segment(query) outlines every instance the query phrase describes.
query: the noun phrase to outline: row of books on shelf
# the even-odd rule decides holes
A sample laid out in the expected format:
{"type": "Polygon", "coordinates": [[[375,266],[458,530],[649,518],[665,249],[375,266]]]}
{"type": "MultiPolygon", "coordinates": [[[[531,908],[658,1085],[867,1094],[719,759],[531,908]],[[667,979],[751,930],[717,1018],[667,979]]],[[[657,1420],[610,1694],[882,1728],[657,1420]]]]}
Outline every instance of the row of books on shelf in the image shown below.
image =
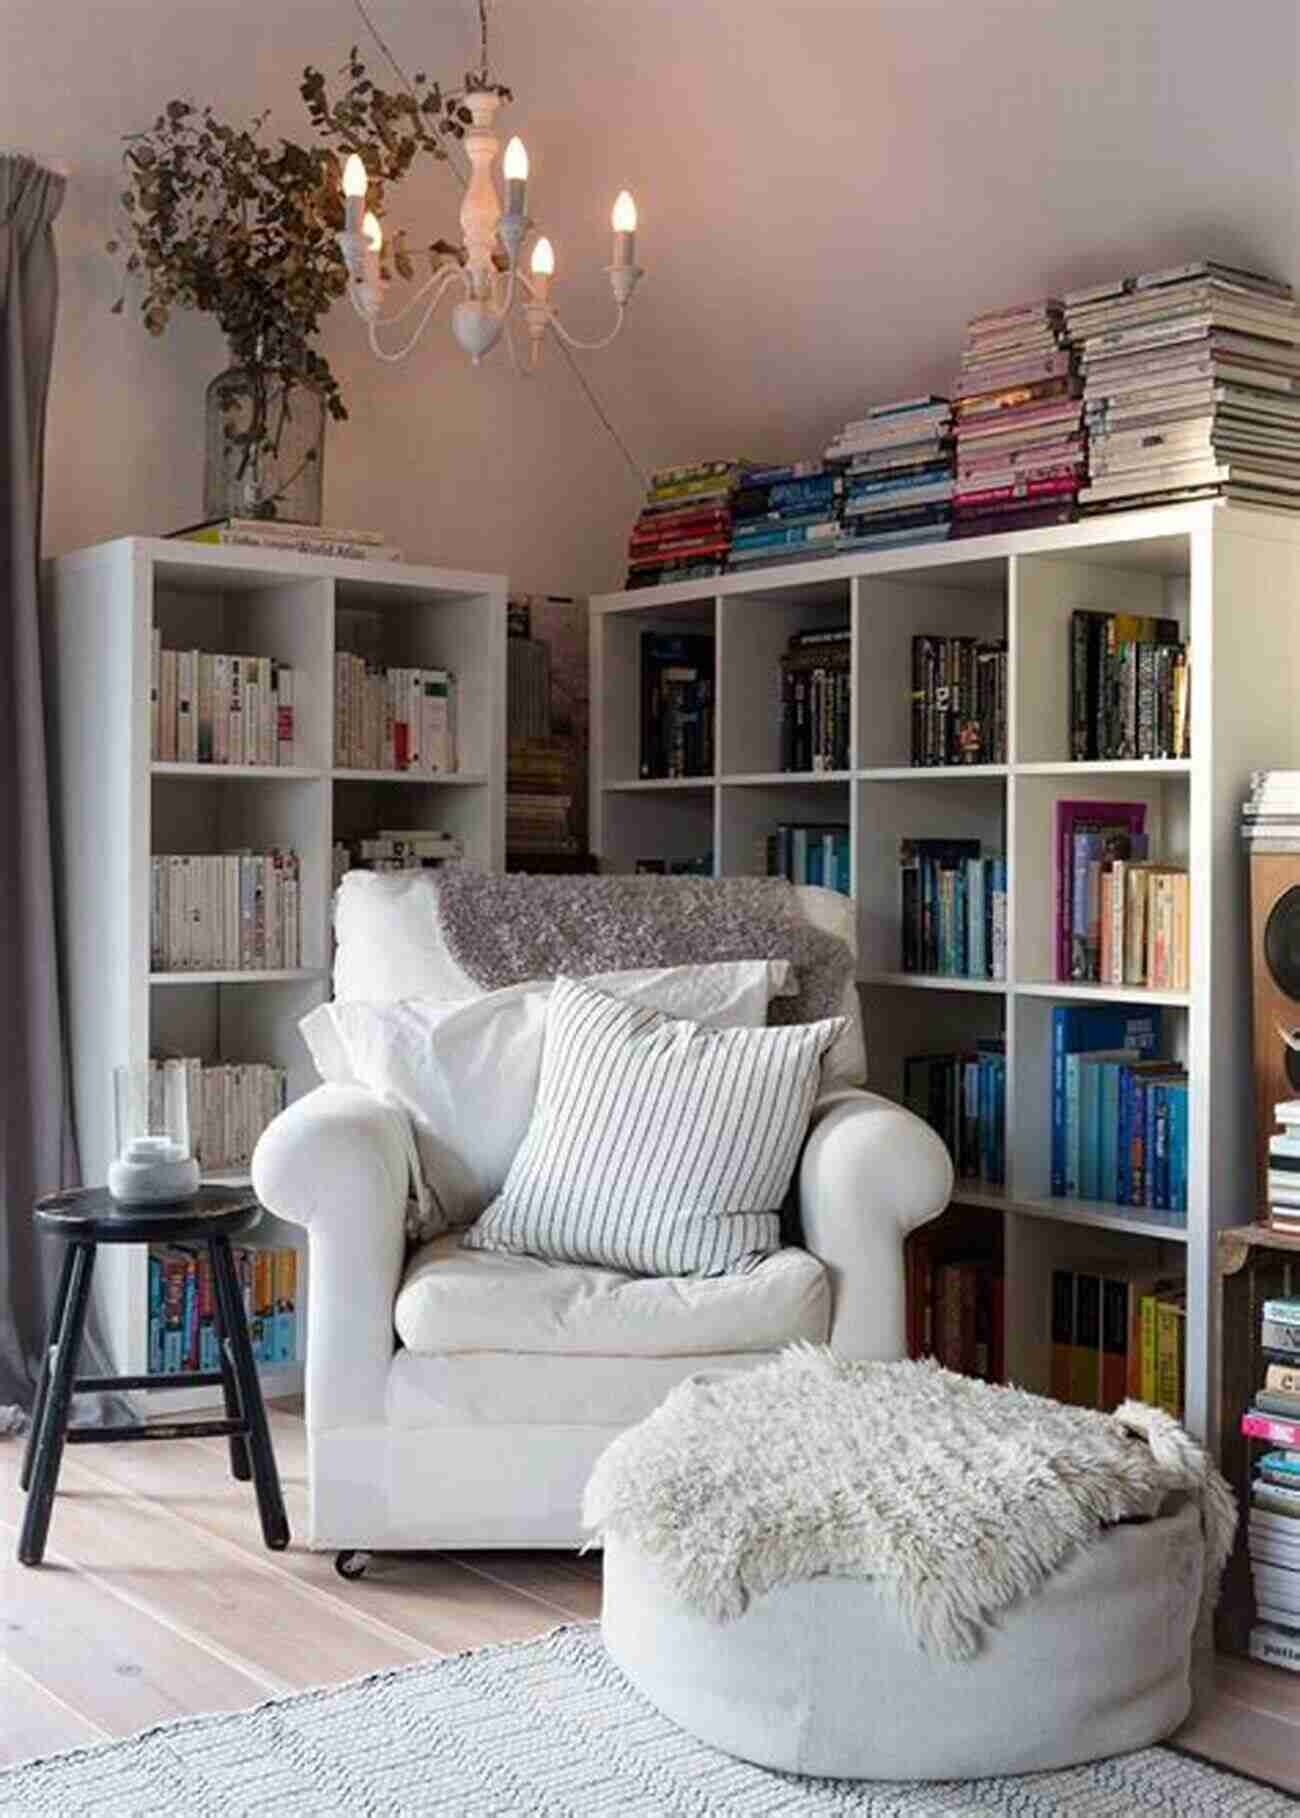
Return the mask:
{"type": "Polygon", "coordinates": [[[850,832],[847,823],[779,823],[774,832],[760,840],[757,855],[760,871],[768,877],[782,877],[795,884],[821,886],[849,895],[852,891],[850,832]]]}
{"type": "Polygon", "coordinates": [[[1005,1381],[1004,1326],[1004,1274],[998,1263],[982,1258],[935,1259],[925,1243],[909,1242],[906,1253],[907,1333],[909,1356],[931,1357],[950,1370],[993,1383],[1005,1381]]]}
{"type": "Polygon", "coordinates": [[[710,851],[687,857],[672,859],[653,857],[640,858],[634,861],[633,870],[635,875],[714,877],[714,854],[710,851]]]}
{"type": "Polygon", "coordinates": [[[171,1057],[149,1061],[149,1129],[165,1129],[163,1109],[165,1083],[178,1072],[185,1078],[191,1144],[201,1169],[207,1172],[247,1167],[260,1134],[286,1105],[286,1075],[284,1069],[261,1062],[206,1064],[198,1057],[171,1057]]]}
{"type": "Polygon", "coordinates": [[[1241,1419],[1241,1430],[1249,1441],[1265,1444],[1269,1449],[1256,1456],[1252,1475],[1247,1540],[1253,1584],[1256,1620],[1249,1637],[1250,1654],[1270,1663],[1300,1672],[1300,1299],[1281,1297],[1266,1300],[1261,1310],[1260,1341],[1266,1363],[1264,1380],[1241,1419]]]}
{"type": "Polygon", "coordinates": [[[355,561],[402,561],[403,549],[389,542],[383,532],[323,526],[272,518],[224,517],[175,534],[184,540],[221,547],[245,547],[355,561]]]}
{"type": "Polygon", "coordinates": [[[1188,1075],[1181,1062],[1157,1057],[1163,1036],[1161,1007],[1105,1005],[1056,1005],[1052,1011],[1051,1189],[1054,1196],[1086,1198],[1165,1215],[1171,1224],[1185,1221],[1187,1206],[1189,1124],[1188,1075]]]}
{"type": "Polygon", "coordinates": [[[780,769],[789,772],[841,771],[849,768],[851,744],[851,633],[847,625],[794,633],[780,662],[780,769]]]}
{"type": "Polygon", "coordinates": [[[282,766],[295,764],[295,670],[269,657],[162,648],[160,627],[152,627],[150,708],[151,758],[163,762],[282,766]]]}
{"type": "Polygon", "coordinates": [[[1007,875],[1005,856],[984,853],[978,839],[903,838],[899,844],[900,888],[901,968],[905,972],[954,977],[1002,979],[1006,977],[1007,875]]]}
{"type": "Polygon", "coordinates": [[[216,854],[155,855],[151,861],[151,966],[155,971],[296,969],[302,965],[300,862],[296,851],[277,848],[263,854],[246,851],[216,854]]]}
{"type": "MultiPolygon", "coordinates": [[[[508,750],[506,804],[507,850],[512,853],[575,854],[578,848],[574,819],[574,792],[578,775],[578,756],[573,739],[541,738],[511,739],[508,750]]],[[[525,642],[517,637],[510,640],[512,647],[525,642]]]]}
{"type": "Polygon", "coordinates": [[[1108,1262],[1091,1268],[1052,1270],[1050,1321],[1050,1392],[1053,1398],[1071,1405],[1113,1411],[1128,1397],[1155,1406],[1179,1420],[1183,1416],[1186,1349],[1186,1290],[1184,1278],[1158,1269],[1128,1270],[1108,1262]]]}
{"type": "Polygon", "coordinates": [[[464,846],[459,836],[444,831],[409,829],[381,829],[373,835],[335,842],[332,848],[332,888],[336,888],[347,871],[362,869],[386,873],[436,868],[447,862],[464,858],[464,846]]]}
{"type": "Polygon", "coordinates": [[[1189,881],[1184,866],[1149,860],[1145,803],[1058,799],[1055,805],[1053,865],[1055,893],[1054,946],[1057,979],[1139,985],[1156,989],[1187,990],[1190,976],[1189,881]]]}
{"type": "Polygon", "coordinates": [[[1006,1073],[1005,1042],[1000,1037],[978,1041],[971,1052],[908,1056],[903,1063],[903,1103],[937,1132],[948,1148],[958,1177],[998,1186],[1005,1182],[1006,1073]]]}
{"type": "Polygon", "coordinates": [[[1190,757],[1190,644],[1183,641],[1181,627],[1175,619],[1079,609],[1072,613],[1070,632],[1070,756],[1077,760],[1183,759],[1190,757]]]}
{"type": "MultiPolygon", "coordinates": [[[[172,1375],[195,1371],[214,1373],[220,1368],[213,1277],[206,1245],[177,1245],[150,1246],[148,1262],[147,1354],[149,1374],[172,1375]]],[[[297,1320],[298,1258],[294,1247],[274,1249],[235,1248],[233,1253],[255,1360],[264,1364],[289,1363],[297,1357],[297,1320]]]]}
{"type": "Polygon", "coordinates": [[[919,634],[912,638],[911,737],[912,765],[922,767],[1003,763],[1007,762],[1007,700],[1008,648],[1005,640],[919,634]]]}
{"type": "Polygon", "coordinates": [[[715,639],[704,633],[671,634],[648,631],[641,634],[640,707],[640,775],[644,778],[680,778],[711,775],[714,769],[714,697],[715,639]]]}
{"type": "Polygon", "coordinates": [[[446,668],[377,667],[358,656],[339,651],[335,657],[334,763],[340,768],[444,775],[457,771],[457,684],[455,674],[446,668]]]}

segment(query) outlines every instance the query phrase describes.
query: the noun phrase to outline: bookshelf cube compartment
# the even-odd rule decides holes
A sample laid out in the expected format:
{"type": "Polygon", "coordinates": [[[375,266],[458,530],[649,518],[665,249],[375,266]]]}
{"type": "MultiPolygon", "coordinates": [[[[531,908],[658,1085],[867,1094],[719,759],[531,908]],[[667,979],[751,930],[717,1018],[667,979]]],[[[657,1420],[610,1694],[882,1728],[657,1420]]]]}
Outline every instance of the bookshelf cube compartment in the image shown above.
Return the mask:
{"type": "Polygon", "coordinates": [[[196,1056],[206,1065],[261,1061],[283,1069],[287,1076],[287,1100],[291,1102],[320,1083],[297,1023],[329,995],[328,978],[276,982],[263,988],[241,982],[208,985],[156,984],[149,993],[149,1047],[152,1058],[196,1056]]]}
{"type": "Polygon", "coordinates": [[[855,891],[859,914],[859,968],[865,977],[902,973],[903,959],[900,842],[908,838],[979,840],[982,857],[1006,853],[1006,783],[1000,779],[978,776],[927,780],[923,770],[900,780],[858,782],[858,810],[854,845],[855,891]]]}
{"type": "Polygon", "coordinates": [[[319,769],[328,765],[332,689],[331,638],[332,589],[327,581],[276,579],[260,573],[195,570],[183,563],[155,563],[152,611],[164,649],[268,657],[293,668],[295,765],[319,769]]]}
{"type": "MultiPolygon", "coordinates": [[[[721,600],[718,665],[721,725],[720,766],[724,777],[767,776],[783,772],[781,658],[787,654],[792,635],[839,629],[851,634],[850,590],[847,582],[827,582],[808,599],[802,589],[796,598],[780,590],[752,593],[721,600]]],[[[846,768],[852,768],[852,749],[846,768]]]]}
{"type": "Polygon", "coordinates": [[[1007,637],[1005,564],[992,563],[957,572],[961,584],[953,584],[942,575],[913,577],[907,580],[861,579],[856,584],[855,702],[857,766],[868,769],[911,766],[913,759],[913,639],[919,635],[994,640],[1007,637]]]}
{"type": "Polygon", "coordinates": [[[1064,555],[1020,556],[1014,562],[1013,640],[1016,654],[1016,760],[1021,763],[1066,763],[1071,761],[1071,621],[1074,610],[1173,618],[1186,632],[1189,625],[1190,538],[1185,536],[1144,538],[1116,551],[1104,547],[1064,555]]]}
{"type": "Polygon", "coordinates": [[[643,611],[632,606],[610,617],[600,651],[593,654],[592,689],[591,694],[595,748],[601,752],[600,780],[609,787],[642,779],[642,635],[648,632],[669,635],[716,635],[716,607],[712,597],[656,605],[643,611]]]}
{"type": "Polygon", "coordinates": [[[333,780],[333,840],[346,843],[378,834],[382,830],[450,833],[462,842],[464,859],[482,869],[491,869],[494,863],[492,829],[483,811],[481,799],[487,780],[428,779],[404,774],[400,778],[371,781],[361,777],[333,780]]]}
{"type": "MultiPolygon", "coordinates": [[[[1011,857],[1016,884],[1015,943],[1015,977],[1022,983],[1067,983],[1058,976],[1057,924],[1067,900],[1062,893],[1073,890],[1073,879],[1058,862],[1056,850],[1057,801],[1142,804],[1145,810],[1145,830],[1151,859],[1187,869],[1190,855],[1190,792],[1188,776],[1130,769],[1118,775],[1089,768],[1072,778],[1018,774],[1014,780],[1014,847],[1011,857]]],[[[1194,914],[1191,932],[1195,940],[1194,914]]]]}
{"type": "Polygon", "coordinates": [[[694,867],[709,860],[704,875],[716,875],[715,791],[708,787],[653,789],[618,794],[619,814],[610,817],[601,857],[601,870],[605,873],[635,873],[641,860],[670,870],[674,864],[694,867]]]}
{"type": "MultiPolygon", "coordinates": [[[[850,790],[848,783],[829,780],[821,784],[793,782],[758,785],[723,784],[720,790],[720,876],[769,876],[765,845],[782,824],[809,829],[805,842],[824,832],[844,830],[849,836],[850,880],[852,875],[852,852],[850,790]]],[[[812,881],[825,882],[824,875],[812,881]]]]}

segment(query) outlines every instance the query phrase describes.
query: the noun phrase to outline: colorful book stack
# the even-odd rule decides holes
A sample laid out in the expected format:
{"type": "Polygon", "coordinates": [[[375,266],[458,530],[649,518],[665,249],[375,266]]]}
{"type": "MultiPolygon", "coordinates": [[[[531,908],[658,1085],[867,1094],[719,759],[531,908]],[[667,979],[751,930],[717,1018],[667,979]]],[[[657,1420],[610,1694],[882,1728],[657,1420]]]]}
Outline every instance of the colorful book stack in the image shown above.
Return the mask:
{"type": "Polygon", "coordinates": [[[1177,620],[1079,609],[1071,614],[1070,669],[1071,700],[1070,753],[1073,760],[1124,760],[1138,758],[1186,758],[1190,756],[1190,651],[1177,620]]]}
{"type": "Polygon", "coordinates": [[[295,681],[293,669],[270,658],[162,648],[160,628],[152,631],[150,707],[151,758],[163,762],[285,766],[296,763],[294,711],[295,681]]]}
{"type": "Polygon", "coordinates": [[[783,877],[792,883],[816,885],[851,895],[850,832],[847,823],[779,823],[774,833],[761,840],[757,856],[761,870],[766,876],[783,877]]]}
{"type": "Polygon", "coordinates": [[[421,829],[380,829],[372,835],[336,842],[332,850],[333,888],[349,870],[362,869],[385,873],[437,868],[442,864],[464,858],[463,840],[451,832],[421,829]]]}
{"type": "Polygon", "coordinates": [[[640,775],[642,779],[708,776],[714,771],[714,687],[715,641],[711,633],[665,633],[646,631],[641,634],[640,717],[640,775]]]}
{"type": "Polygon", "coordinates": [[[1146,1220],[1181,1226],[1186,1218],[1189,1126],[1188,1075],[1181,1063],[1155,1058],[1161,1039],[1161,1010],[1155,1007],[1060,1005],[1052,1011],[1052,1194],[1142,1210],[1146,1220]]]}
{"type": "Polygon", "coordinates": [[[780,662],[781,770],[789,772],[815,772],[847,770],[851,739],[851,633],[847,624],[794,633],[780,662]]]}
{"type": "Polygon", "coordinates": [[[1055,803],[1053,860],[1055,977],[1059,980],[1085,980],[1099,975],[1092,968],[1100,953],[1102,868],[1119,860],[1140,864],[1147,856],[1145,803],[1059,799],[1055,803]]]}
{"type": "Polygon", "coordinates": [[[1300,1299],[1278,1298],[1263,1302],[1260,1338],[1266,1362],[1265,1381],[1240,1423],[1247,1439],[1265,1443],[1271,1448],[1256,1458],[1247,1535],[1257,1617],[1248,1642],[1252,1656],[1300,1672],[1300,1299]]]}
{"type": "Polygon", "coordinates": [[[1084,470],[1082,411],[1072,352],[1065,338],[1063,305],[1055,299],[1048,299],[986,313],[969,321],[954,400],[957,475],[953,512],[953,535],[970,535],[1070,521],[1084,470]]]}
{"type": "Polygon", "coordinates": [[[1270,1226],[1280,1231],[1300,1233],[1300,1098],[1280,1102],[1274,1106],[1274,1119],[1281,1128],[1269,1137],[1267,1189],[1270,1226]]]}
{"type": "Polygon", "coordinates": [[[904,1061],[904,1101],[908,1108],[934,1128],[948,1146],[958,1177],[998,1185],[1005,1181],[1005,1042],[998,1038],[980,1041],[973,1052],[907,1057],[904,1061]]]}
{"type": "Polygon", "coordinates": [[[151,967],[157,971],[297,969],[301,964],[300,869],[298,853],[277,849],[267,853],[156,855],[151,859],[151,967]]]}
{"type": "Polygon", "coordinates": [[[748,464],[736,459],[702,462],[661,469],[653,473],[645,504],[630,537],[626,586],[630,589],[715,576],[724,572],[731,539],[731,502],[748,464]]]}
{"type": "Polygon", "coordinates": [[[1006,977],[1007,880],[1005,856],[983,853],[978,839],[901,838],[899,845],[900,881],[901,967],[904,972],[943,976],[1001,979],[1006,977]]]}
{"type": "Polygon", "coordinates": [[[335,658],[334,763],[341,768],[443,774],[457,771],[456,721],[457,689],[455,674],[445,668],[383,668],[370,665],[362,657],[339,651],[335,658]]]}
{"type": "Polygon", "coordinates": [[[782,562],[801,561],[836,551],[844,483],[840,466],[814,461],[745,471],[732,503],[731,540],[728,565],[733,573],[782,562]]]}
{"type": "Polygon", "coordinates": [[[1300,851],[1300,771],[1252,771],[1249,797],[1243,804],[1241,831],[1243,843],[1248,852],[1284,854],[1300,851]]]}
{"type": "Polygon", "coordinates": [[[324,527],[275,519],[230,517],[176,534],[187,541],[230,547],[249,547],[338,559],[369,561],[402,561],[402,549],[388,542],[383,532],[324,527]]]}
{"type": "Polygon", "coordinates": [[[951,410],[948,400],[928,395],[868,407],[864,417],[848,423],[826,450],[826,459],[844,468],[842,521],[838,544],[841,553],[944,540],[949,534],[953,489],[951,410]]]}
{"type": "MultiPolygon", "coordinates": [[[[148,1263],[147,1351],[149,1374],[173,1375],[193,1371],[215,1373],[220,1366],[215,1317],[215,1295],[207,1246],[161,1245],[150,1247],[148,1263]]],[[[297,1355],[297,1251],[290,1247],[279,1249],[233,1250],[254,1356],[260,1364],[291,1363],[297,1355]]]]}
{"type": "Polygon", "coordinates": [[[512,740],[508,749],[506,811],[506,851],[523,854],[574,854],[578,849],[573,830],[575,763],[572,741],[542,739],[512,740]]]}
{"type": "Polygon", "coordinates": [[[1089,481],[1079,500],[1087,511],[1107,511],[1215,495],[1279,509],[1300,508],[1300,318],[1289,284],[1205,260],[1074,291],[1066,299],[1068,331],[1082,358],[1089,451],[1089,481]]]}
{"type": "Polygon", "coordinates": [[[932,1356],[947,1369],[996,1384],[1005,1380],[1004,1328],[1004,1275],[999,1265],[984,1258],[935,1259],[926,1244],[909,1243],[907,1257],[908,1352],[913,1358],[932,1356]]]}
{"type": "Polygon", "coordinates": [[[1053,1398],[1070,1405],[1113,1411],[1127,1398],[1143,1401],[1181,1420],[1184,1406],[1186,1295],[1184,1280],[1153,1270],[1126,1270],[1109,1259],[1095,1268],[1057,1269],[1052,1273],[1050,1315],[1050,1391],[1053,1398]]]}
{"type": "Polygon", "coordinates": [[[246,1063],[206,1065],[197,1056],[149,1061],[150,1129],[163,1129],[163,1093],[166,1076],[179,1070],[186,1079],[192,1145],[197,1159],[204,1172],[247,1168],[259,1136],[286,1104],[286,1076],[283,1069],[264,1063],[246,1063]]]}
{"type": "Polygon", "coordinates": [[[918,766],[995,763],[1006,763],[1007,641],[918,634],[912,638],[912,764],[918,766]]]}

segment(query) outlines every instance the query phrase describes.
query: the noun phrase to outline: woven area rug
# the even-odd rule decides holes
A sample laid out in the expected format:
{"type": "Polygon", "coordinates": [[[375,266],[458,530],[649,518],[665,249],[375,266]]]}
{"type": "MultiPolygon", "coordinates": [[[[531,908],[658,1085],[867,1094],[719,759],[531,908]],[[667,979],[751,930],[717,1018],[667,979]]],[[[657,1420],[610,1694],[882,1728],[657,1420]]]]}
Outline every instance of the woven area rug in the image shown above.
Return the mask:
{"type": "Polygon", "coordinates": [[[1067,1771],[1012,1779],[901,1785],[805,1779],[767,1772],[704,1747],[665,1720],[637,1694],[605,1653],[595,1624],[561,1628],[536,1641],[475,1651],[269,1702],[249,1711],[184,1719],[124,1740],[25,1764],[0,1774],[0,1812],[67,1817],[179,1813],[188,1818],[338,1814],[353,1818],[616,1818],[1027,1818],[1282,1818],[1297,1811],[1296,1801],[1261,1784],[1234,1776],[1162,1747],[1067,1771]]]}

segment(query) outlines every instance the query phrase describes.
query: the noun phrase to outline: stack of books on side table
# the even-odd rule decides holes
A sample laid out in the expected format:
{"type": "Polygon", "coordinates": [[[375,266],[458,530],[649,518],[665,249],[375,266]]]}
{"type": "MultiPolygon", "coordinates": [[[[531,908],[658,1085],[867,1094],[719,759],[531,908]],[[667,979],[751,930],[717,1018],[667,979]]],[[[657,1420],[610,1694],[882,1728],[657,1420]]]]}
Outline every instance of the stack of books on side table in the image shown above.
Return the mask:
{"type": "Polygon", "coordinates": [[[331,558],[365,561],[402,561],[403,549],[388,542],[383,532],[333,528],[265,518],[248,519],[231,517],[172,533],[177,539],[226,547],[248,547],[331,558]]]}
{"type": "Polygon", "coordinates": [[[1262,1308],[1261,1339],[1266,1362],[1265,1380],[1251,1408],[1242,1415],[1242,1431],[1249,1439],[1267,1442],[1274,1448],[1257,1457],[1251,1489],[1248,1542],[1254,1588],[1257,1620],[1249,1639],[1250,1654],[1269,1663],[1300,1672],[1300,1299],[1267,1299],[1262,1308]]]}
{"type": "Polygon", "coordinates": [[[1300,1235],[1300,1098],[1278,1103],[1274,1108],[1274,1117],[1281,1129],[1270,1136],[1267,1181],[1269,1225],[1278,1230],[1300,1235]]]}

